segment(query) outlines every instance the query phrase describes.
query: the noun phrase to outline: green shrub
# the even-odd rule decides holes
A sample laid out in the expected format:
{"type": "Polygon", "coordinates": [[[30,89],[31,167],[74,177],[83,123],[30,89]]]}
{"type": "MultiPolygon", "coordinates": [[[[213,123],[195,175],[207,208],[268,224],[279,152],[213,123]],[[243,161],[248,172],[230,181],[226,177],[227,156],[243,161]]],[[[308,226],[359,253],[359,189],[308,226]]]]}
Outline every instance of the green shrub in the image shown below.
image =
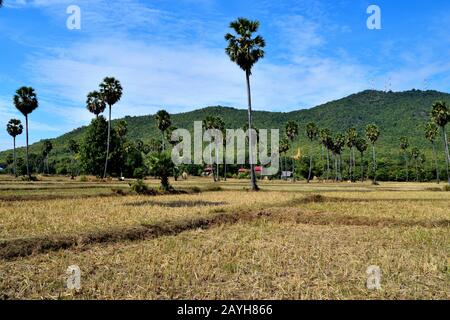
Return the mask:
{"type": "Polygon", "coordinates": [[[149,189],[147,185],[145,184],[143,180],[139,179],[130,184],[130,188],[132,192],[142,195],[143,194],[147,194],[149,193],[149,189]]]}
{"type": "Polygon", "coordinates": [[[22,181],[26,181],[33,182],[39,181],[39,179],[35,176],[22,176],[22,181]]]}
{"type": "Polygon", "coordinates": [[[137,167],[139,168],[135,168],[133,172],[133,177],[139,179],[144,179],[145,177],[147,172],[146,172],[145,168],[141,167],[137,167]]]}
{"type": "Polygon", "coordinates": [[[79,182],[87,182],[88,180],[86,176],[84,175],[82,176],[81,176],[79,180],[81,181],[79,182]]]}

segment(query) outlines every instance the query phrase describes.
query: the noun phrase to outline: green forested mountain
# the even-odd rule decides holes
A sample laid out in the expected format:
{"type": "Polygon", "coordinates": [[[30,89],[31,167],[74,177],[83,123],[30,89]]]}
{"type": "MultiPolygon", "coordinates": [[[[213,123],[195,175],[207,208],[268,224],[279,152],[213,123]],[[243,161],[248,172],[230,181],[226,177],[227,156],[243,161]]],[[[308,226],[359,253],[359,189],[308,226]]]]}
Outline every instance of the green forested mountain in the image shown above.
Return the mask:
{"type": "MultiPolygon", "coordinates": [[[[413,90],[402,92],[365,91],[306,110],[300,110],[287,113],[254,111],[254,120],[256,128],[279,128],[284,130],[285,123],[290,120],[296,121],[300,128],[300,136],[295,147],[291,152],[299,146],[305,149],[309,148],[305,135],[305,127],[308,122],[314,122],[321,128],[325,127],[331,129],[333,133],[344,132],[348,128],[354,126],[362,134],[366,125],[370,123],[376,123],[381,128],[381,135],[378,145],[378,152],[381,158],[399,157],[399,140],[402,135],[409,138],[411,147],[418,147],[427,154],[431,154],[431,147],[424,137],[424,127],[433,103],[438,100],[450,101],[450,95],[442,92],[413,90]]],[[[193,129],[193,121],[200,121],[209,115],[219,116],[223,118],[227,128],[240,128],[247,122],[247,111],[228,107],[216,106],[172,115],[172,122],[179,128],[193,129]]],[[[160,137],[155,124],[154,116],[124,117],[128,124],[128,139],[141,139],[145,142],[155,137],[160,137]]],[[[67,144],[70,139],[81,140],[86,127],[82,127],[52,140],[54,147],[50,157],[64,157],[67,153],[67,144]]],[[[30,153],[40,153],[42,141],[31,145],[30,153]]],[[[4,162],[11,150],[0,152],[0,163],[4,162]]],[[[443,144],[439,139],[438,146],[441,150],[443,144]]],[[[18,153],[20,157],[23,153],[23,149],[19,149],[18,153]]]]}

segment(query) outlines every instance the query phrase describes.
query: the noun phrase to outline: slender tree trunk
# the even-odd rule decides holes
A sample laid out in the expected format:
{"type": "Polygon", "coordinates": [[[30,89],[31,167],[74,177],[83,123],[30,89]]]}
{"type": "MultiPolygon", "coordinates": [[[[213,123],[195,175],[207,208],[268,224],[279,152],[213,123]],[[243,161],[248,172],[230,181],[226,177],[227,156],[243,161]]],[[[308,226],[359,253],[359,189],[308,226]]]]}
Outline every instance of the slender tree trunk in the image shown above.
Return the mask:
{"type": "Polygon", "coordinates": [[[164,153],[165,150],[165,139],[164,135],[165,137],[164,131],[161,131],[162,137],[162,149],[164,153]]]}
{"type": "Polygon", "coordinates": [[[352,150],[350,147],[349,154],[349,180],[352,181],[353,181],[352,174],[353,165],[352,162],[352,150]]]}
{"type": "Polygon", "coordinates": [[[224,158],[224,181],[227,181],[227,168],[226,155],[224,158]]]}
{"type": "Polygon", "coordinates": [[[364,155],[362,151],[361,154],[361,182],[364,183],[364,155]]]}
{"type": "Polygon", "coordinates": [[[210,153],[209,151],[210,158],[210,163],[211,173],[213,177],[213,181],[215,182],[217,181],[216,178],[214,167],[214,165],[212,155],[212,148],[210,143],[209,148],[210,153]]]}
{"type": "Polygon", "coordinates": [[[445,146],[445,153],[446,158],[447,170],[448,183],[450,186],[450,160],[449,147],[448,143],[447,134],[444,126],[443,128],[442,126],[443,131],[445,146]]]}
{"type": "Polygon", "coordinates": [[[16,138],[14,135],[13,140],[13,168],[14,176],[17,177],[16,160],[16,138]]]}
{"type": "Polygon", "coordinates": [[[108,162],[110,146],[110,140],[111,122],[111,105],[109,105],[109,116],[108,127],[107,144],[107,148],[105,164],[103,179],[106,179],[108,162]]]}
{"type": "Polygon", "coordinates": [[[406,182],[409,182],[409,170],[408,159],[406,151],[404,153],[405,164],[406,170],[406,182]]]}
{"type": "Polygon", "coordinates": [[[330,168],[330,160],[329,153],[329,149],[327,149],[327,172],[326,177],[327,181],[329,180],[330,168]]]}
{"type": "Polygon", "coordinates": [[[434,141],[432,144],[433,148],[433,153],[435,165],[437,181],[437,184],[440,184],[440,175],[438,163],[436,148],[434,141]]]}
{"type": "Polygon", "coordinates": [[[295,183],[295,160],[296,159],[292,158],[292,165],[293,179],[293,183],[295,183]]]}
{"type": "Polygon", "coordinates": [[[376,179],[377,177],[377,167],[376,158],[375,143],[372,144],[373,161],[373,171],[374,169],[373,175],[374,173],[373,184],[376,185],[377,183],[376,179]]]}
{"type": "MultiPolygon", "coordinates": [[[[259,189],[257,185],[256,179],[255,166],[253,162],[252,134],[249,134],[249,153],[251,172],[251,182],[252,190],[254,191],[258,191],[259,189]]],[[[249,132],[251,132],[252,127],[253,129],[252,122],[252,106],[251,97],[250,76],[250,70],[247,70],[246,73],[247,90],[248,100],[248,118],[249,132]]]]}
{"type": "Polygon", "coordinates": [[[354,174],[353,178],[353,182],[356,182],[356,156],[355,147],[352,148],[353,165],[353,170],[354,174]]]}
{"type": "Polygon", "coordinates": [[[338,161],[337,156],[336,154],[332,155],[334,156],[335,172],[335,182],[339,181],[338,180],[338,161]]]}
{"type": "Polygon", "coordinates": [[[307,183],[310,183],[312,171],[312,159],[311,150],[310,152],[310,158],[309,171],[307,183]]]}
{"type": "Polygon", "coordinates": [[[29,168],[29,141],[28,124],[28,115],[25,116],[26,120],[26,159],[27,175],[30,180],[31,180],[31,174],[29,168]]]}
{"type": "Polygon", "coordinates": [[[279,158],[280,166],[280,180],[284,179],[283,178],[283,174],[282,159],[282,154],[280,154],[280,160],[279,158]]]}

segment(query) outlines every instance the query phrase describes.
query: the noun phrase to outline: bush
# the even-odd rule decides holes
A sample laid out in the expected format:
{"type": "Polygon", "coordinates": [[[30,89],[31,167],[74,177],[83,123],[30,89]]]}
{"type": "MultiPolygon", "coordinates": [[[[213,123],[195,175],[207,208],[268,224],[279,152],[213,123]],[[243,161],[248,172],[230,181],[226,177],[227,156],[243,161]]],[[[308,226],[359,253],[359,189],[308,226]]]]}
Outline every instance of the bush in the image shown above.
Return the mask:
{"type": "Polygon", "coordinates": [[[29,176],[22,176],[22,181],[35,182],[40,180],[35,176],[32,176],[33,175],[29,176]]]}
{"type": "Polygon", "coordinates": [[[144,195],[142,194],[147,194],[149,193],[149,189],[147,185],[143,182],[145,181],[139,179],[139,180],[136,181],[130,184],[130,187],[131,191],[137,194],[144,195]]]}
{"type": "Polygon", "coordinates": [[[145,168],[141,167],[139,167],[135,169],[134,168],[133,177],[139,179],[144,179],[146,175],[146,171],[145,168]]]}
{"type": "Polygon", "coordinates": [[[450,185],[446,185],[443,187],[443,191],[445,191],[450,192],[450,185]]]}
{"type": "Polygon", "coordinates": [[[86,176],[84,175],[80,177],[79,181],[82,182],[87,182],[88,180],[86,176]]]}

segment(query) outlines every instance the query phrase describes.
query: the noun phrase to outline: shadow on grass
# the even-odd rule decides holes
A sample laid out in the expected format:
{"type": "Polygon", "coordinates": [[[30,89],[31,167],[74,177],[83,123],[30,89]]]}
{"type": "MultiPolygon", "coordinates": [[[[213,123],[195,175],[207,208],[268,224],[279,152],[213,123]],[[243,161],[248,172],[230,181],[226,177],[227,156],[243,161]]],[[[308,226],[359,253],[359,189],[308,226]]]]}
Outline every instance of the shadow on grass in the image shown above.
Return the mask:
{"type": "Polygon", "coordinates": [[[157,206],[173,208],[188,207],[196,207],[215,206],[220,206],[229,204],[226,202],[218,202],[200,201],[202,200],[196,201],[184,201],[182,200],[169,202],[153,201],[149,200],[147,201],[143,201],[126,203],[125,205],[128,206],[136,207],[143,206],[157,206]]]}

